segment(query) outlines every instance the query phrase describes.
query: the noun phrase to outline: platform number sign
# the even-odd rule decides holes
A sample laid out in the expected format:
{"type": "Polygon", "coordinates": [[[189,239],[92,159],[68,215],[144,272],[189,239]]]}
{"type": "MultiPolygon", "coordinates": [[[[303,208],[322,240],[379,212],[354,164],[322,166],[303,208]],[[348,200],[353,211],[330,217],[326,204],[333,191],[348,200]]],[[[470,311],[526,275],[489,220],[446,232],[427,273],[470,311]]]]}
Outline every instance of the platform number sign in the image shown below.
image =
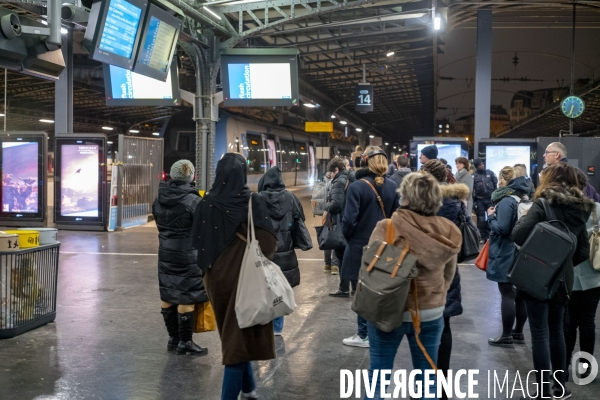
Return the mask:
{"type": "Polygon", "coordinates": [[[358,84],[355,88],[355,110],[358,112],[373,112],[373,86],[368,84],[358,84]]]}

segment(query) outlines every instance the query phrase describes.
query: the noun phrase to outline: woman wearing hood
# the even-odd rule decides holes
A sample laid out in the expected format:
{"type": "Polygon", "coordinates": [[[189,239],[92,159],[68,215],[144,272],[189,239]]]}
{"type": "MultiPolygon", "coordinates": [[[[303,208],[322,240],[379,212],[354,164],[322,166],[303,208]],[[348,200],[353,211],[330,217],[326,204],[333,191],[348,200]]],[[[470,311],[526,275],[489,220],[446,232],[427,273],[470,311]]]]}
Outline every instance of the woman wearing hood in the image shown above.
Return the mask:
{"type": "Polygon", "coordinates": [[[520,293],[524,300],[526,306],[532,338],[532,356],[538,387],[543,391],[537,395],[541,398],[551,396],[555,399],[565,399],[571,396],[571,391],[565,387],[566,350],[563,321],[565,313],[565,307],[572,292],[574,283],[574,266],[586,261],[589,257],[590,251],[586,223],[595,205],[579,188],[576,169],[566,163],[561,162],[549,166],[542,173],[540,183],[535,193],[535,199],[528,213],[519,220],[512,232],[511,238],[518,245],[522,246],[537,223],[548,220],[541,199],[546,199],[555,214],[557,220],[562,221],[577,238],[577,246],[572,259],[565,267],[564,284],[550,300],[538,300],[525,293],[520,293]],[[549,385],[550,381],[549,370],[554,370],[552,394],[549,385]],[[540,371],[544,372],[543,378],[540,371]]]}
{"type": "MultiPolygon", "coordinates": [[[[222,389],[222,400],[237,400],[241,390],[243,399],[256,399],[255,384],[250,361],[275,359],[273,323],[241,329],[238,324],[235,311],[236,296],[241,266],[247,242],[248,203],[252,194],[247,185],[246,161],[240,154],[226,153],[217,165],[215,181],[211,189],[199,204],[195,214],[193,234],[195,246],[198,250],[197,264],[204,273],[204,283],[215,313],[218,331],[222,342],[222,362],[225,366],[222,389]]],[[[256,236],[263,254],[268,258],[272,258],[277,248],[277,242],[269,215],[268,207],[263,197],[255,195],[252,198],[252,210],[256,236]]]]}
{"type": "Polygon", "coordinates": [[[499,188],[492,192],[491,199],[494,206],[488,209],[488,222],[490,230],[489,247],[489,256],[486,273],[487,279],[497,283],[501,296],[502,334],[497,338],[487,339],[490,345],[505,347],[512,347],[513,343],[524,344],[523,327],[527,319],[527,313],[522,298],[517,295],[512,285],[508,280],[507,275],[513,263],[516,247],[510,236],[518,218],[518,202],[513,196],[522,199],[528,199],[529,188],[524,176],[516,177],[514,168],[507,166],[500,171],[498,184],[499,188]]]}
{"type": "Polygon", "coordinates": [[[192,228],[195,211],[202,198],[191,184],[195,172],[193,164],[187,160],[181,160],[174,163],[170,171],[171,181],[160,181],[158,195],[152,206],[152,210],[159,233],[158,272],[160,296],[162,302],[161,311],[169,336],[167,350],[177,350],[177,354],[189,354],[207,355],[208,350],[199,346],[192,341],[194,308],[196,304],[207,302],[208,298],[204,288],[200,269],[196,264],[197,252],[192,245],[192,228]]]}
{"type": "MultiPolygon", "coordinates": [[[[402,206],[390,217],[396,232],[395,245],[401,248],[408,244],[410,253],[417,257],[418,276],[413,280],[418,296],[418,306],[421,323],[420,340],[433,362],[437,363],[438,351],[444,324],[443,315],[446,302],[446,295],[455,274],[457,258],[462,242],[462,235],[456,225],[447,219],[436,215],[442,203],[442,191],[437,181],[430,174],[412,173],[404,178],[400,188],[402,206]]],[[[406,310],[398,310],[404,313],[404,323],[390,332],[383,332],[371,323],[367,323],[370,346],[370,358],[369,379],[373,385],[373,370],[392,370],[398,348],[404,336],[408,339],[414,369],[424,371],[432,368],[417,343],[410,312],[406,310]]],[[[386,237],[386,221],[380,221],[371,235],[370,243],[378,239],[384,241],[386,237]]],[[[377,379],[374,398],[380,399],[381,373],[377,379]]],[[[412,294],[408,294],[407,309],[416,310],[412,294]]],[[[437,393],[436,379],[428,390],[432,393],[437,393]]],[[[423,374],[419,374],[416,379],[423,381],[423,374]]]]}
{"type": "MultiPolygon", "coordinates": [[[[351,282],[353,293],[356,289],[356,284],[361,266],[363,248],[368,242],[371,234],[377,223],[383,219],[390,217],[397,208],[399,203],[399,198],[396,184],[390,179],[385,177],[388,167],[386,154],[379,147],[368,146],[363,154],[363,159],[366,163],[366,168],[356,170],[356,181],[347,188],[346,205],[343,216],[342,230],[347,243],[342,261],[341,279],[351,282]],[[380,204],[380,200],[384,208],[380,204]]],[[[358,330],[356,334],[343,340],[344,345],[359,347],[369,347],[369,340],[367,334],[366,320],[357,315],[358,330]]]]}
{"type": "MultiPolygon", "coordinates": [[[[301,203],[294,194],[286,190],[281,171],[278,167],[273,167],[267,171],[259,181],[258,186],[258,195],[264,198],[268,207],[274,231],[277,235],[277,251],[271,260],[279,266],[292,287],[298,286],[300,282],[300,272],[298,262],[294,248],[299,248],[304,251],[312,249],[312,243],[310,236],[301,234],[308,231],[299,229],[299,225],[304,223],[305,217],[301,203]],[[299,239],[297,235],[302,235],[299,239]]],[[[284,316],[273,320],[275,335],[280,336],[284,325],[284,316]]]]}
{"type": "MultiPolygon", "coordinates": [[[[436,215],[452,221],[458,228],[463,220],[470,224],[475,232],[478,232],[476,225],[472,219],[471,213],[467,209],[466,202],[470,195],[470,191],[467,185],[461,183],[449,184],[446,182],[447,178],[446,167],[440,160],[430,160],[423,165],[422,170],[432,175],[439,183],[443,198],[442,206],[439,210],[436,215]]],[[[446,374],[450,367],[450,360],[452,348],[452,334],[450,326],[450,317],[461,315],[463,311],[462,304],[460,276],[458,266],[446,296],[446,303],[443,316],[444,318],[444,327],[439,348],[437,365],[438,369],[446,374]]],[[[447,399],[447,395],[445,391],[442,392],[442,399],[447,399]]]]}

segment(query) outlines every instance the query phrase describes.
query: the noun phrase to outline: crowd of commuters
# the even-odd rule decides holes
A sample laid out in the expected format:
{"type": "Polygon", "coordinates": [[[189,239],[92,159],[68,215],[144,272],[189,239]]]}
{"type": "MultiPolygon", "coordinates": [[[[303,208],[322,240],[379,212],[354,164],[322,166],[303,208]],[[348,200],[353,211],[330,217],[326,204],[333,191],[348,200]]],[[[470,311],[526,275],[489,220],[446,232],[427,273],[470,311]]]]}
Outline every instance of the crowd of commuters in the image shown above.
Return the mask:
{"type": "MultiPolygon", "coordinates": [[[[404,336],[408,341],[414,369],[426,370],[435,365],[443,373],[449,371],[452,348],[451,318],[463,313],[458,257],[463,245],[462,229],[468,225],[488,248],[487,279],[497,283],[500,294],[502,334],[487,341],[490,345],[508,347],[525,343],[524,326],[529,321],[533,364],[538,384],[538,398],[568,399],[570,395],[567,372],[578,334],[581,350],[592,354],[595,343],[595,316],[600,300],[600,273],[590,263],[588,238],[593,228],[593,210],[600,214],[600,199],[584,173],[568,164],[566,147],[559,143],[551,143],[544,153],[545,165],[536,190],[523,163],[504,167],[496,176],[480,158],[471,163],[464,157],[455,158],[456,174],[444,159],[439,159],[436,145],[424,147],[420,155],[421,169],[412,173],[406,155],[399,155],[392,161],[380,147],[357,148],[350,161],[335,157],[327,165],[324,223],[340,224],[346,245],[324,252],[325,271],[340,277],[338,289],[328,294],[339,299],[355,296],[364,247],[376,240],[388,240],[386,227],[390,219],[396,233],[392,245],[408,250],[415,257],[418,273],[410,290],[418,296],[418,306],[409,294],[406,309],[398,309],[402,324],[389,332],[381,330],[373,323],[358,315],[356,333],[341,341],[344,345],[370,349],[369,379],[373,379],[373,370],[393,369],[396,353],[404,336]],[[518,252],[538,223],[548,220],[545,201],[555,215],[577,239],[576,251],[566,266],[563,285],[549,298],[541,301],[510,284],[509,272],[518,252]],[[415,329],[414,318],[420,321],[420,333],[415,329]]],[[[236,293],[247,239],[249,198],[255,229],[262,253],[278,265],[292,287],[300,285],[300,271],[295,249],[307,250],[313,247],[309,235],[296,239],[305,218],[301,203],[295,195],[287,191],[279,167],[270,168],[260,180],[257,194],[253,195],[246,183],[246,163],[242,155],[229,153],[218,162],[214,185],[202,200],[191,184],[195,171],[190,161],[182,160],[173,165],[170,182],[162,182],[153,209],[159,232],[159,258],[158,273],[163,316],[168,335],[167,348],[181,354],[205,355],[208,351],[192,341],[194,305],[211,301],[222,345],[222,362],[225,367],[221,400],[257,399],[256,386],[250,361],[275,359],[274,335],[281,335],[284,319],[280,317],[269,323],[240,329],[235,314],[236,293]]],[[[380,398],[380,378],[375,384],[375,397],[380,398]]],[[[428,390],[436,392],[435,379],[428,390]]]]}

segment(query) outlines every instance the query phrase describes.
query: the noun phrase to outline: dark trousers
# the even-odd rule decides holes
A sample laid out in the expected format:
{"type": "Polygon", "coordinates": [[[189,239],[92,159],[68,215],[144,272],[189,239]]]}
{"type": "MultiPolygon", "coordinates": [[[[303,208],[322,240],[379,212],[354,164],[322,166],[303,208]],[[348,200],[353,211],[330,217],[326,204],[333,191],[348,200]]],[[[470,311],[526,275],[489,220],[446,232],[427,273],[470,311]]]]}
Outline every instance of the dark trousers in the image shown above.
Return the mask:
{"type": "Polygon", "coordinates": [[[565,313],[565,305],[559,301],[549,300],[539,300],[532,297],[527,294],[520,292],[519,294],[525,302],[528,316],[532,340],[532,352],[534,368],[536,371],[536,379],[542,392],[540,397],[545,397],[552,396],[549,384],[551,380],[550,370],[556,371],[553,375],[552,382],[554,378],[564,386],[566,378],[566,347],[565,343],[563,322],[565,313]],[[545,370],[543,380],[540,373],[545,370]],[[540,382],[544,382],[543,386],[540,382]]]}
{"type": "Polygon", "coordinates": [[[476,206],[477,224],[480,233],[480,237],[484,240],[486,240],[489,238],[490,230],[488,223],[486,219],[486,213],[488,209],[493,205],[491,199],[476,199],[475,204],[476,206]]]}
{"type": "MultiPolygon", "coordinates": [[[[450,367],[450,359],[452,348],[452,334],[450,326],[450,317],[444,317],[444,328],[442,332],[440,344],[438,351],[437,363],[437,367],[439,371],[443,372],[445,377],[450,367]]],[[[446,392],[442,390],[442,395],[441,399],[444,400],[448,399],[446,392]]]]}
{"type": "MultiPolygon", "coordinates": [[[[350,292],[350,286],[352,287],[352,291],[356,291],[357,281],[355,280],[342,279],[341,276],[342,272],[340,272],[340,281],[339,290],[345,292],[350,292]]],[[[367,321],[363,318],[357,315],[357,327],[358,325],[357,333],[360,338],[365,339],[367,336],[367,321]]],[[[341,269],[343,264],[343,259],[345,248],[335,249],[335,255],[338,260],[338,264],[341,269]]]]}
{"type": "Polygon", "coordinates": [[[598,305],[600,301],[600,287],[581,291],[574,291],[571,296],[568,306],[568,311],[564,327],[566,346],[566,364],[570,365],[572,354],[574,350],[577,336],[577,330],[579,327],[579,342],[580,350],[593,355],[595,343],[595,318],[598,305]]]}
{"type": "Polygon", "coordinates": [[[523,333],[523,328],[527,319],[527,311],[522,297],[516,293],[511,283],[498,283],[499,290],[501,294],[501,310],[503,330],[502,335],[503,337],[507,337],[511,336],[512,332],[519,333],[523,333]]]}

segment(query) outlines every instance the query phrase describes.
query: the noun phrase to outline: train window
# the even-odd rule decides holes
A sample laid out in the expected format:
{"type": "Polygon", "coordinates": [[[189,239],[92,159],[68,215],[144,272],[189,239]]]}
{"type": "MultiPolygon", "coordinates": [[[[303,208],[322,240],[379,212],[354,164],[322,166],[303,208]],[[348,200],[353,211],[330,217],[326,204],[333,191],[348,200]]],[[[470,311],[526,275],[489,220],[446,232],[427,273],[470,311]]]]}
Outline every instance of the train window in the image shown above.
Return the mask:
{"type": "Polygon", "coordinates": [[[196,131],[179,131],[177,137],[176,150],[180,152],[195,152],[196,148],[196,131]]]}
{"type": "Polygon", "coordinates": [[[262,144],[262,138],[258,135],[251,134],[247,134],[248,156],[248,174],[262,174],[266,172],[265,157],[265,153],[266,149],[262,144]]]}
{"type": "Polygon", "coordinates": [[[295,170],[302,171],[308,171],[308,152],[305,150],[301,150],[301,148],[305,148],[305,145],[297,143],[294,147],[294,142],[289,140],[280,139],[281,149],[281,168],[282,172],[294,172],[295,170]]]}

